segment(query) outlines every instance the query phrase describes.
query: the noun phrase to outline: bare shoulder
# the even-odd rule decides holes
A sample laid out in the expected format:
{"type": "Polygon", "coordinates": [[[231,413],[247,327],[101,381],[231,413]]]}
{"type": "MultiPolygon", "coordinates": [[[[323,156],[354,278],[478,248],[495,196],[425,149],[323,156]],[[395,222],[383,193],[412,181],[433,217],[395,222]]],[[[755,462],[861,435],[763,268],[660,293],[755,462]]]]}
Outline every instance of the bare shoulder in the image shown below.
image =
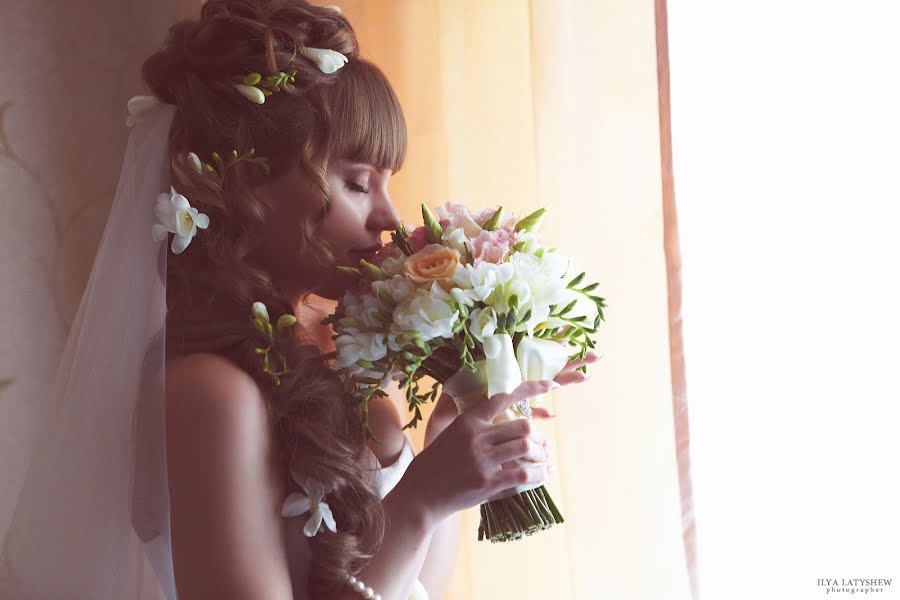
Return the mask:
{"type": "Polygon", "coordinates": [[[195,402],[214,402],[223,404],[222,410],[254,410],[262,404],[263,398],[258,386],[251,376],[237,365],[224,357],[209,353],[195,353],[168,360],[166,364],[167,397],[182,399],[191,399],[195,402]]]}
{"type": "Polygon", "coordinates": [[[167,361],[166,370],[166,440],[172,523],[173,556],[179,598],[235,598],[244,597],[291,598],[291,590],[283,523],[280,512],[285,491],[264,397],[252,377],[226,358],[211,354],[192,354],[167,361]]]}

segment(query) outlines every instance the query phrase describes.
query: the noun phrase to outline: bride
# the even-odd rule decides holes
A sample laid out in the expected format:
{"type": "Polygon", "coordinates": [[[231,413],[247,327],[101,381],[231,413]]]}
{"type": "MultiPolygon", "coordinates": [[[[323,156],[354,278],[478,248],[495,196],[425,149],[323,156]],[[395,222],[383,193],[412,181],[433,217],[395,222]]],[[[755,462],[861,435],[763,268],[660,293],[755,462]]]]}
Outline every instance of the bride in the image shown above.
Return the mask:
{"type": "MultiPolygon", "coordinates": [[[[173,24],[163,48],[145,60],[141,74],[152,95],[131,100],[131,133],[116,196],[94,267],[61,361],[55,390],[4,547],[3,598],[161,598],[178,599],[443,598],[455,560],[459,512],[507,488],[546,479],[550,452],[542,433],[527,419],[494,425],[493,418],[514,402],[584,378],[573,360],[554,381],[525,382],[511,394],[497,394],[459,415],[449,395],[440,398],[426,426],[424,449],[415,456],[394,403],[380,398],[369,404],[369,422],[378,442],[365,438],[359,413],[345,397],[332,364],[334,346],[309,296],[338,299],[355,281],[335,269],[371,255],[400,220],[388,192],[389,178],[401,168],[406,154],[406,123],[396,96],[381,70],[361,57],[354,30],[340,10],[297,0],[208,0],[199,19],[173,24]],[[272,365],[256,348],[267,345],[251,321],[256,317],[275,320],[290,315],[277,349],[285,361],[272,365]],[[530,465],[509,470],[500,466],[519,457],[530,465]]],[[[550,418],[546,409],[535,408],[535,417],[550,418]]]]}

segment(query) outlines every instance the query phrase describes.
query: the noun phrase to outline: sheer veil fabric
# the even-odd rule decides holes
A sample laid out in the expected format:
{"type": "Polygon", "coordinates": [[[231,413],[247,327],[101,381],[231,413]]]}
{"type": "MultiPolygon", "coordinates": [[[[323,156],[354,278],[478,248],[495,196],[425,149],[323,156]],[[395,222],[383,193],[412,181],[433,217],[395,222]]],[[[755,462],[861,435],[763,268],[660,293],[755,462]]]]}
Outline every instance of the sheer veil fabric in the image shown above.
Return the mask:
{"type": "Polygon", "coordinates": [[[37,433],[23,484],[0,554],[0,597],[30,600],[68,598],[175,599],[170,533],[164,421],[164,382],[167,239],[156,243],[151,234],[157,195],[169,190],[167,151],[169,129],[176,107],[159,103],[134,119],[114,199],[93,267],[61,357],[51,397],[41,400],[37,433]]]}

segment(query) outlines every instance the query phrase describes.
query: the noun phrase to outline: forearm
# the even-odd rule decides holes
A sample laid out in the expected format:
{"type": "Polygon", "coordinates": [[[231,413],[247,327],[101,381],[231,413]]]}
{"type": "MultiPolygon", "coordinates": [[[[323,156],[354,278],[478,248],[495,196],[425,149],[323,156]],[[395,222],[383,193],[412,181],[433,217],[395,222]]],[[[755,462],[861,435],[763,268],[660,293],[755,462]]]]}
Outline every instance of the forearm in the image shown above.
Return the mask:
{"type": "Polygon", "coordinates": [[[457,511],[442,521],[433,531],[424,563],[419,573],[419,578],[429,595],[429,600],[441,600],[445,597],[458,555],[462,511],[457,511]]]}
{"type": "MultiPolygon", "coordinates": [[[[438,525],[430,515],[423,511],[413,489],[402,479],[383,500],[386,522],[386,528],[382,544],[373,557],[357,577],[381,596],[382,600],[403,600],[407,599],[419,574],[427,553],[430,540],[438,525]]],[[[340,600],[358,600],[363,597],[348,585],[336,598],[340,600]]]]}

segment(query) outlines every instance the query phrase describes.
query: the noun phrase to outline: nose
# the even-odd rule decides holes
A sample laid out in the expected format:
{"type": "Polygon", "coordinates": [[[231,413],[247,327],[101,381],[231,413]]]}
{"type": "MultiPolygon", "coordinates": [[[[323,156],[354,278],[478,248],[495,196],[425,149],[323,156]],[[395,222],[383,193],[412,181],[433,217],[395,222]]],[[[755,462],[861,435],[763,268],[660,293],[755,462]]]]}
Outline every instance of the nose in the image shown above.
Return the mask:
{"type": "Polygon", "coordinates": [[[399,213],[386,190],[382,190],[377,196],[368,219],[367,227],[379,232],[389,230],[394,230],[400,223],[399,213]]]}

